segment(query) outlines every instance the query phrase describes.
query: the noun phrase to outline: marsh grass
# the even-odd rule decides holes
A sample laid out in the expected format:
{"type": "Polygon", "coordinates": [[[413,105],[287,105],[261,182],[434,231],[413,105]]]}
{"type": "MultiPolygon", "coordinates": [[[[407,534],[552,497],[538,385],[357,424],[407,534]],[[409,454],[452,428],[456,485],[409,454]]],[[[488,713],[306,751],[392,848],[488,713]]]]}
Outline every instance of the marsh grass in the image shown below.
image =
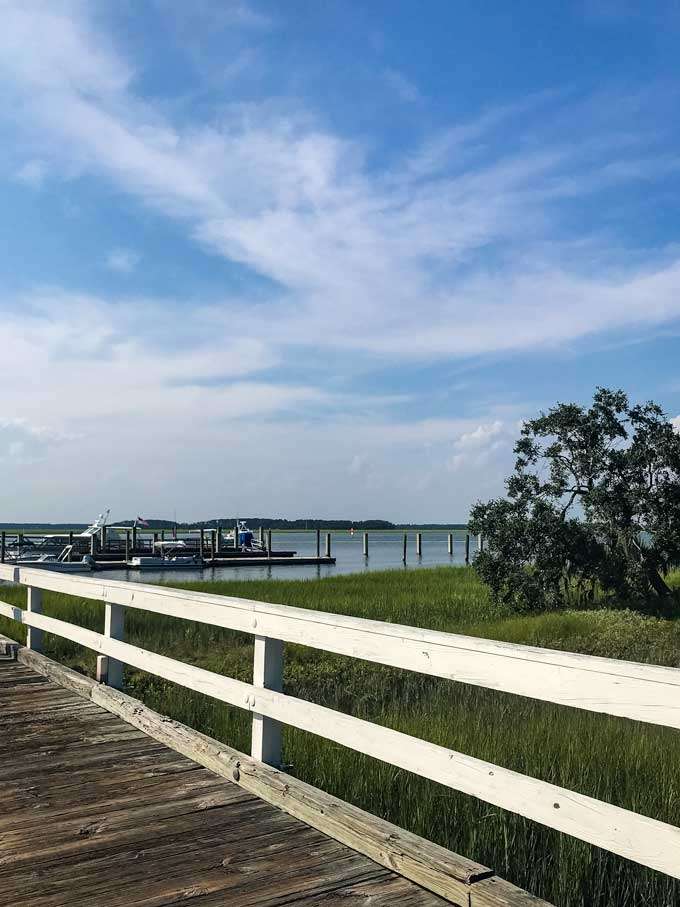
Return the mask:
{"type": "MultiPolygon", "coordinates": [[[[286,645],[285,691],[680,826],[680,764],[677,732],[557,706],[337,656],[294,645],[286,645]]],[[[636,907],[640,905],[674,905],[680,902],[680,886],[668,878],[496,808],[294,729],[284,730],[284,756],[296,776],[489,866],[519,885],[559,905],[577,907],[636,907]]],[[[625,609],[557,612],[524,616],[491,605],[487,592],[469,568],[438,568],[430,570],[376,573],[306,581],[254,581],[184,584],[188,588],[598,655],[677,666],[680,658],[680,621],[625,609]]],[[[130,642],[246,681],[252,677],[252,637],[129,609],[125,629],[130,642]]],[[[245,751],[249,750],[250,722],[247,714],[138,671],[127,672],[127,690],[152,707],[245,751]]],[[[103,605],[45,592],[45,612],[96,630],[103,626],[103,605]]],[[[70,643],[47,635],[46,653],[91,674],[95,656],[70,643]]],[[[26,590],[7,587],[1,597],[21,604],[26,590]]],[[[9,621],[0,621],[0,630],[16,637],[23,629],[9,621]]]]}

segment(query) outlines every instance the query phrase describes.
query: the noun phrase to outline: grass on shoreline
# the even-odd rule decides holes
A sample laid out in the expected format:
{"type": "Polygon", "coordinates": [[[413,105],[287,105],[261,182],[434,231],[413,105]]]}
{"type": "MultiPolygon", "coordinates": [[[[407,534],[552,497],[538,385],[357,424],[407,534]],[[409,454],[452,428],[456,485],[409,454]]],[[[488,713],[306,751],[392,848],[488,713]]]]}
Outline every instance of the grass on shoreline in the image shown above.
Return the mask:
{"type": "MultiPolygon", "coordinates": [[[[653,817],[680,826],[680,761],[677,757],[678,732],[543,703],[295,646],[286,645],[285,691],[653,817]]],[[[642,904],[673,905],[680,901],[679,883],[519,817],[294,729],[285,729],[284,754],[296,776],[491,867],[515,883],[552,902],[567,907],[631,907],[642,904]]],[[[177,584],[187,588],[591,654],[678,666],[680,658],[680,620],[642,615],[625,609],[519,615],[491,604],[487,591],[470,569],[445,567],[401,573],[397,571],[298,581],[285,580],[206,582],[177,584]]],[[[252,636],[129,609],[125,629],[130,642],[246,681],[252,678],[252,636]]],[[[136,670],[127,672],[127,691],[163,712],[240,749],[249,751],[249,715],[136,670]]],[[[101,631],[103,604],[44,593],[45,612],[101,631]]],[[[90,674],[94,669],[94,654],[47,634],[45,653],[90,674]]],[[[1,598],[19,604],[24,602],[24,589],[5,587],[1,598]]],[[[17,638],[24,630],[9,620],[0,620],[0,631],[17,638]]]]}

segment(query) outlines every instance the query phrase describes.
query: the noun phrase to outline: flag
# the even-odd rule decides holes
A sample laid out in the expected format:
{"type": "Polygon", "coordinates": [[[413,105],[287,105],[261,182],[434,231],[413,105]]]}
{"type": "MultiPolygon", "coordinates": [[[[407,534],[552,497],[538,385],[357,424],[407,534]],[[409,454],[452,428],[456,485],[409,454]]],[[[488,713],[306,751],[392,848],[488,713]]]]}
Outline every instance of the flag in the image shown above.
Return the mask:
{"type": "Polygon", "coordinates": [[[136,520],[136,524],[137,523],[144,526],[149,526],[149,523],[140,516],[137,516],[136,520]]]}

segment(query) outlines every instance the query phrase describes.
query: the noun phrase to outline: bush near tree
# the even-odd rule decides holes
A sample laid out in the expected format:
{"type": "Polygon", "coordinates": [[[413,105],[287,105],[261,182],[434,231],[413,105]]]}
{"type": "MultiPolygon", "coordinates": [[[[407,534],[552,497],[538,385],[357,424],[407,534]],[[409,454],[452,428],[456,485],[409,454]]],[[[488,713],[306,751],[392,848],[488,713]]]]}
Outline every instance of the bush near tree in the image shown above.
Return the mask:
{"type": "Polygon", "coordinates": [[[475,569],[490,588],[495,599],[528,610],[585,604],[601,597],[633,602],[654,597],[666,600],[672,595],[665,578],[669,570],[680,563],[680,437],[660,406],[653,402],[632,406],[625,392],[597,387],[591,407],[561,403],[524,424],[514,449],[516,460],[513,474],[506,481],[507,497],[477,503],[471,511],[470,530],[485,537],[485,550],[475,559],[475,569]]]}

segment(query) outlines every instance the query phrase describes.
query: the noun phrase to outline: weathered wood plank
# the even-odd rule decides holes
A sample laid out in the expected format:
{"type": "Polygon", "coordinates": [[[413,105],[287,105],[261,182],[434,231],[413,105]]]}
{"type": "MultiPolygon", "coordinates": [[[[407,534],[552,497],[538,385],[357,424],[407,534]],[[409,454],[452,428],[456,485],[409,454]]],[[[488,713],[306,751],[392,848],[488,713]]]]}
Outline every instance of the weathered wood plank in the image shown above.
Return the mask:
{"type": "MultiPolygon", "coordinates": [[[[88,716],[91,739],[73,742],[66,733],[54,735],[47,744],[36,730],[29,697],[21,703],[27,722],[19,761],[33,763],[32,779],[14,771],[15,752],[11,734],[5,734],[0,711],[0,766],[11,768],[3,780],[3,791],[9,802],[31,796],[36,808],[0,814],[0,905],[31,907],[83,907],[103,903],[116,907],[134,904],[150,907],[216,898],[216,903],[239,905],[275,905],[291,903],[308,894],[325,897],[348,885],[385,881],[396,902],[412,903],[421,907],[438,907],[442,900],[278,809],[244,789],[178,755],[135,727],[105,713],[101,727],[88,716]],[[140,743],[145,744],[142,755],[159,763],[162,753],[189,766],[189,772],[158,777],[126,766],[125,760],[139,758],[140,743]],[[106,753],[105,759],[91,758],[93,749],[106,753]],[[112,746],[111,740],[122,733],[122,741],[112,746]],[[84,775],[89,777],[89,786],[81,784],[84,775]]],[[[71,688],[97,690],[105,689],[68,671],[71,688]]],[[[54,699],[62,704],[65,689],[54,687],[54,699]]],[[[75,708],[73,734],[83,731],[75,708]]],[[[26,650],[29,658],[49,663],[42,655],[26,650]]],[[[68,712],[62,713],[62,732],[69,723],[68,712]]],[[[135,703],[119,692],[120,699],[135,703]]],[[[154,761],[146,765],[153,772],[154,761]]]]}
{"type": "MultiPolygon", "coordinates": [[[[491,870],[385,822],[266,765],[256,761],[223,744],[156,713],[121,692],[100,685],[44,657],[22,648],[18,651],[20,660],[114,713],[151,736],[221,776],[233,780],[243,788],[341,842],[365,854],[383,866],[394,870],[455,903],[468,903],[470,894],[478,880],[492,876],[491,870]]],[[[505,890],[506,903],[518,906],[545,904],[509,884],[498,879],[497,890],[505,890]]]]}

